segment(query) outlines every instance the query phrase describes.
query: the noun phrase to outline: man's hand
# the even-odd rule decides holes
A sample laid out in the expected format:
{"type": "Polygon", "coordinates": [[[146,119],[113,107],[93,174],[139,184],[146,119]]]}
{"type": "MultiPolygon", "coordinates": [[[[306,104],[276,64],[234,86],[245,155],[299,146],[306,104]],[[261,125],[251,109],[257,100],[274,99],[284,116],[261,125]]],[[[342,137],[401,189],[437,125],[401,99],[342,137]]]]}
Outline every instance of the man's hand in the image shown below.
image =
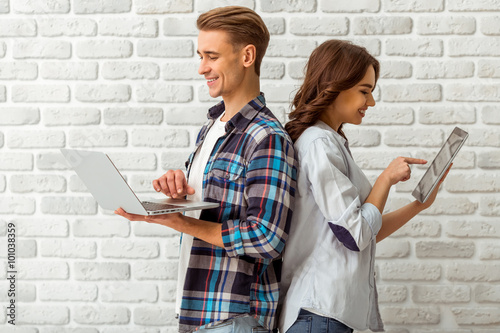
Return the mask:
{"type": "Polygon", "coordinates": [[[157,192],[161,192],[170,197],[175,198],[182,198],[187,195],[193,195],[195,192],[195,190],[187,184],[187,181],[183,171],[181,170],[168,170],[164,175],[157,179],[153,180],[153,187],[157,192]]]}
{"type": "Polygon", "coordinates": [[[114,213],[123,217],[130,221],[142,221],[159,224],[169,227],[174,228],[173,222],[177,219],[181,218],[182,214],[178,213],[174,213],[157,215],[143,216],[145,215],[132,214],[128,213],[120,207],[114,213]]]}

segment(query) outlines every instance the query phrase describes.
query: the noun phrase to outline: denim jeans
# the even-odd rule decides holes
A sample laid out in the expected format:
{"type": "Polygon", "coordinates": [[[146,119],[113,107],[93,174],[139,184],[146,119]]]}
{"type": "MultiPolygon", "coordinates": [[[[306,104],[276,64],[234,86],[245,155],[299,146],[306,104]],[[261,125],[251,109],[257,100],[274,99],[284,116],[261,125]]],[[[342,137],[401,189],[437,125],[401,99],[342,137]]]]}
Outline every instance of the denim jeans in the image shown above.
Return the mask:
{"type": "Polygon", "coordinates": [[[340,322],[332,318],[324,317],[314,314],[308,311],[302,309],[300,312],[298,317],[294,324],[288,329],[286,333],[352,333],[354,329],[352,329],[340,322]]]}
{"type": "Polygon", "coordinates": [[[260,325],[257,320],[252,317],[244,317],[231,320],[219,325],[209,328],[203,328],[197,331],[197,333],[259,333],[269,333],[271,332],[260,325]]]}

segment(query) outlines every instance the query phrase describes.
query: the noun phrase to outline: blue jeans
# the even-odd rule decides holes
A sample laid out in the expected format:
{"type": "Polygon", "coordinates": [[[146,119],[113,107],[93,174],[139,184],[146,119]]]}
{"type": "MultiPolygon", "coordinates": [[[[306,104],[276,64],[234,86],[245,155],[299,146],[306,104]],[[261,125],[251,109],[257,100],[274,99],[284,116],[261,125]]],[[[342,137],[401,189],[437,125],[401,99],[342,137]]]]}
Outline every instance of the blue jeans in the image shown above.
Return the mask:
{"type": "Polygon", "coordinates": [[[197,331],[197,333],[267,333],[271,332],[260,325],[257,320],[252,317],[244,317],[230,320],[220,325],[214,327],[208,328],[203,328],[197,331]]]}
{"type": "Polygon", "coordinates": [[[332,318],[324,317],[314,314],[308,311],[302,309],[300,312],[298,317],[294,324],[288,329],[286,333],[352,333],[354,329],[352,329],[340,322],[332,318]]]}

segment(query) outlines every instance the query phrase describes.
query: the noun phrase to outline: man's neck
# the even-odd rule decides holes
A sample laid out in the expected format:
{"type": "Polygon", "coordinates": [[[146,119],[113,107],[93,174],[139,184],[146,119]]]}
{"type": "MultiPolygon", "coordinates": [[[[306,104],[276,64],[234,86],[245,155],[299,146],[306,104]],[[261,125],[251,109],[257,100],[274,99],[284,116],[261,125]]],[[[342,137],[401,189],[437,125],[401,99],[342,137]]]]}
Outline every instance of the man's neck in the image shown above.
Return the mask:
{"type": "Polygon", "coordinates": [[[221,120],[225,122],[229,120],[240,111],[243,107],[260,94],[260,85],[258,77],[254,80],[252,80],[243,86],[242,89],[238,89],[238,93],[230,96],[223,96],[224,103],[225,107],[225,113],[221,120]]]}

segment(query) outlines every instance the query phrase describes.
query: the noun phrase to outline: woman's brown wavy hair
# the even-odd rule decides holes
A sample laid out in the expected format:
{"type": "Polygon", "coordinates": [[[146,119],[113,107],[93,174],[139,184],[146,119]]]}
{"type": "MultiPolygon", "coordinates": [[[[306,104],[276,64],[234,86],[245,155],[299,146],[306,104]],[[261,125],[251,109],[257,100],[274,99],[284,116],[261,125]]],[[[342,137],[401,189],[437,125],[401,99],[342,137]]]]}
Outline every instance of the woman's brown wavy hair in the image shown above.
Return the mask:
{"type": "MultiPolygon", "coordinates": [[[[369,66],[373,66],[375,73],[375,80],[378,80],[380,68],[379,62],[364,48],[346,41],[336,40],[328,40],[315,49],[312,53],[307,63],[304,81],[294,98],[292,105],[292,111],[289,115],[290,121],[286,124],[285,128],[294,142],[298,139],[303,132],[318,121],[321,115],[335,100],[340,92],[352,88],[363,79],[369,66]]],[[[341,125],[337,132],[345,138],[341,125]]]]}

